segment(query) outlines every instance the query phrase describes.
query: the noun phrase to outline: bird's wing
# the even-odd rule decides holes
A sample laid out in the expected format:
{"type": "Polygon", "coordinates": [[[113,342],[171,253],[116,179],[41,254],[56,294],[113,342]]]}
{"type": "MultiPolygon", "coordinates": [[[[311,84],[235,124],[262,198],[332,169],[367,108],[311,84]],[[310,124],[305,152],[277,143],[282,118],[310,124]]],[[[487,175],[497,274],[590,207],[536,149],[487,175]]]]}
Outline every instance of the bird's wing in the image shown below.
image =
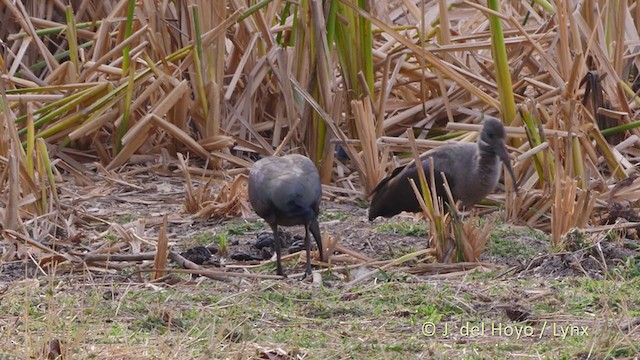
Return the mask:
{"type": "MultiPolygon", "coordinates": [[[[455,176],[451,162],[453,161],[448,153],[441,151],[429,154],[425,154],[421,159],[427,180],[427,182],[430,182],[430,158],[433,158],[434,168],[434,179],[437,193],[446,198],[445,194],[444,181],[442,174],[444,173],[445,176],[450,189],[453,191],[455,184],[455,176]]],[[[416,176],[417,178],[417,171],[416,176]]]]}
{"type": "Polygon", "coordinates": [[[277,208],[280,212],[310,216],[318,213],[322,193],[322,189],[318,172],[313,163],[307,158],[301,155],[288,155],[278,159],[278,164],[274,163],[264,168],[264,181],[268,182],[260,188],[264,193],[259,196],[269,199],[273,207],[277,208]]]}
{"type": "Polygon", "coordinates": [[[370,195],[371,196],[378,192],[383,187],[391,180],[400,174],[407,166],[411,166],[413,164],[408,164],[410,165],[400,166],[394,169],[391,174],[382,179],[371,192],[370,195]]]}
{"type": "Polygon", "coordinates": [[[255,212],[261,217],[266,219],[268,223],[273,214],[272,210],[273,208],[268,192],[264,190],[267,187],[268,179],[266,168],[258,166],[251,169],[249,179],[248,189],[250,202],[255,212]]]}
{"type": "Polygon", "coordinates": [[[298,167],[303,170],[306,176],[304,180],[305,188],[305,192],[308,196],[311,203],[317,208],[320,202],[322,194],[322,187],[318,170],[311,160],[309,158],[302,156],[298,156],[294,161],[298,167]]]}
{"type": "MultiPolygon", "coordinates": [[[[415,176],[417,180],[417,170],[415,166],[415,160],[411,160],[407,165],[397,167],[393,170],[391,174],[381,180],[375,188],[371,192],[370,196],[377,192],[390,181],[394,178],[398,176],[402,173],[406,177],[411,177],[415,176]]],[[[422,154],[420,158],[428,181],[429,177],[429,164],[428,157],[433,156],[435,162],[440,158],[442,153],[441,150],[436,151],[430,150],[423,154],[422,154]]],[[[446,148],[446,144],[444,147],[438,149],[446,148]]],[[[436,169],[438,166],[436,163],[436,169]]]]}

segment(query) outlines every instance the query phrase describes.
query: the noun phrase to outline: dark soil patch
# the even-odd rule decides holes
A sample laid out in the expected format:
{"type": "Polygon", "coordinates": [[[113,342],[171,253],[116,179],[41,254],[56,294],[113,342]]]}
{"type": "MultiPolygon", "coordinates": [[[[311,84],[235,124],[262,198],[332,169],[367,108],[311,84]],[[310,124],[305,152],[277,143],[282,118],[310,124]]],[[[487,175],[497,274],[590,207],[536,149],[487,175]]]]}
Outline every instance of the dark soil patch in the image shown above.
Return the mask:
{"type": "MultiPolygon", "coordinates": [[[[320,221],[321,232],[339,238],[340,243],[370,258],[381,260],[395,258],[410,251],[425,248],[428,244],[428,238],[379,232],[375,227],[381,224],[398,220],[413,221],[414,217],[408,215],[391,219],[378,219],[373,222],[367,221],[367,210],[351,204],[338,204],[325,201],[322,207],[320,221]]],[[[232,255],[237,256],[242,254],[264,259],[274,255],[270,247],[257,246],[267,237],[270,245],[272,240],[271,229],[260,219],[253,218],[245,220],[232,220],[218,223],[208,229],[205,222],[196,221],[192,224],[191,229],[198,228],[208,231],[219,232],[239,227],[244,223],[253,224],[247,232],[228,235],[229,248],[227,254],[213,255],[219,261],[232,255]]],[[[281,237],[283,245],[283,254],[303,250],[302,244],[304,237],[304,226],[295,227],[280,227],[281,237]]],[[[315,243],[312,239],[312,246],[315,250],[315,243]]]]}
{"type": "MultiPolygon", "coordinates": [[[[167,234],[171,248],[180,252],[200,246],[207,247],[213,254],[210,259],[197,259],[206,266],[222,266],[232,264],[259,264],[273,255],[270,246],[255,247],[257,241],[265,239],[265,232],[270,233],[270,228],[256,216],[245,219],[196,219],[184,210],[184,180],[174,176],[138,174],[116,182],[99,175],[92,176],[96,186],[76,186],[70,178],[62,187],[61,202],[72,204],[78,219],[75,230],[81,239],[74,250],[80,252],[90,249],[97,243],[111,242],[118,243],[123,241],[119,234],[109,227],[108,223],[116,223],[124,229],[138,228],[137,236],[149,239],[157,239],[163,215],[168,214],[167,234]],[[226,251],[219,251],[222,244],[226,246],[226,251]]],[[[480,260],[513,268],[515,272],[521,275],[561,277],[576,276],[602,277],[609,268],[639,254],[637,241],[618,242],[604,241],[592,245],[580,238],[568,238],[575,251],[556,254],[550,251],[548,236],[537,231],[497,224],[480,260]]],[[[410,214],[402,214],[391,219],[378,218],[374,221],[367,221],[367,209],[351,204],[323,201],[320,219],[321,231],[339,239],[341,244],[372,259],[379,260],[395,259],[405,254],[428,247],[428,235],[388,231],[388,225],[402,224],[405,228],[415,226],[427,227],[425,222],[410,214]]],[[[33,269],[18,263],[11,263],[0,266],[0,282],[38,275],[33,269]]],[[[301,240],[304,235],[304,227],[282,228],[286,238],[283,254],[301,250],[301,240]]],[[[285,268],[288,273],[302,270],[303,264],[299,264],[295,270],[289,261],[285,268]]],[[[51,240],[46,237],[34,240],[45,243],[51,240]]],[[[499,213],[486,215],[498,219],[499,213]]]]}
{"type": "Polygon", "coordinates": [[[602,240],[586,248],[576,250],[571,252],[553,253],[546,253],[533,258],[525,264],[519,266],[514,270],[522,276],[562,277],[581,276],[586,276],[593,279],[601,279],[605,277],[607,272],[613,267],[624,264],[630,259],[637,258],[640,254],[637,249],[640,244],[638,240],[614,241],[602,240]]]}
{"type": "MultiPolygon", "coordinates": [[[[589,237],[574,239],[571,252],[552,253],[546,234],[499,223],[500,212],[487,215],[497,222],[480,261],[503,265],[505,269],[485,273],[472,270],[437,275],[412,275],[395,266],[354,286],[344,286],[347,280],[376,269],[360,267],[348,273],[337,271],[322,274],[322,286],[310,281],[237,278],[229,283],[177,273],[154,283],[141,269],[151,269],[152,261],[120,263],[120,272],[97,263],[91,268],[76,260],[73,274],[62,273],[72,268],[66,263],[48,280],[32,261],[0,264],[0,294],[3,313],[9,314],[0,324],[10,334],[20,334],[21,317],[27,316],[30,324],[48,334],[52,328],[73,330],[55,335],[71,344],[80,344],[95,349],[94,338],[73,339],[78,323],[101,344],[115,347],[122,337],[130,339],[130,354],[139,354],[138,344],[153,344],[161,355],[169,348],[193,349],[195,355],[208,343],[223,343],[223,352],[207,352],[208,357],[233,358],[250,351],[269,358],[272,349],[302,350],[302,356],[387,358],[432,357],[438,353],[455,359],[478,350],[480,358],[504,358],[514,354],[547,354],[549,350],[572,345],[571,356],[616,333],[621,338],[632,338],[604,328],[608,321],[633,324],[638,315],[638,303],[625,300],[638,291],[637,277],[630,271],[624,282],[606,275],[613,267],[638,255],[638,241],[603,241],[592,243],[589,237]],[[595,339],[578,335],[565,342],[544,326],[548,324],[588,326],[595,339]],[[518,338],[491,330],[497,326],[502,330],[527,326],[541,336],[518,338]],[[623,302],[627,308],[623,317],[609,315],[623,302]],[[40,304],[44,301],[57,322],[52,323],[40,304]],[[434,326],[438,335],[425,335],[425,324],[434,326]],[[464,330],[484,329],[480,336],[469,336],[464,330]],[[15,280],[37,276],[26,285],[15,280]],[[590,281],[605,276],[605,281],[590,281]]],[[[270,246],[255,247],[256,242],[268,240],[269,227],[254,215],[247,219],[195,219],[183,209],[184,190],[181,178],[157,176],[127,178],[128,185],[97,179],[95,188],[65,186],[61,202],[73,204],[76,221],[70,235],[79,236],[77,241],[56,241],[56,252],[82,252],[111,247],[114,253],[130,254],[133,246],[141,246],[141,252],[153,251],[165,213],[168,217],[167,234],[171,248],[207,268],[259,265],[272,255],[270,246]]],[[[393,259],[428,246],[425,222],[409,214],[368,222],[367,210],[354,205],[324,201],[320,219],[321,231],[339,239],[340,244],[376,260],[393,259]]],[[[284,255],[305,235],[302,226],[286,228],[284,255]]],[[[284,264],[286,274],[302,272],[305,264],[287,260],[284,264]]],[[[252,274],[276,274],[272,265],[249,269],[252,274]]],[[[18,347],[25,336],[10,337],[0,345],[18,347]]],[[[425,262],[402,264],[415,270],[425,262]]],[[[35,240],[48,245],[51,236],[35,240]]],[[[180,358],[203,358],[184,354],[180,358]]]]}
{"type": "Polygon", "coordinates": [[[7,263],[0,264],[0,283],[6,282],[10,282],[27,278],[31,278],[37,276],[39,272],[32,262],[27,262],[15,261],[7,263]]]}

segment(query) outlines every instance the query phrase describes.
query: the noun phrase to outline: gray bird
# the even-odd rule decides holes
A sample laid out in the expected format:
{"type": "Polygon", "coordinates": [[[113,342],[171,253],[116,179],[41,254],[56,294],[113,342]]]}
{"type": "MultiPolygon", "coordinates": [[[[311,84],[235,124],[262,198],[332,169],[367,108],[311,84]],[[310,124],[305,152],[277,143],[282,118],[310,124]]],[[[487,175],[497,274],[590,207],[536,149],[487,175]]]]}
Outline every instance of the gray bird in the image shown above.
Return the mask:
{"type": "Polygon", "coordinates": [[[256,162],[250,171],[248,188],[250,202],[255,212],[269,224],[274,234],[274,245],[277,257],[277,275],[284,275],[281,263],[281,246],[278,234],[278,226],[288,226],[305,225],[305,244],[307,255],[306,275],[310,275],[312,271],[311,264],[311,244],[309,232],[313,235],[322,259],[322,248],[319,225],[317,220],[322,191],[319,174],[312,161],[303,155],[292,154],[280,157],[265,157],[256,162]]]}
{"type": "MultiPolygon", "coordinates": [[[[428,182],[430,179],[430,166],[429,157],[433,158],[435,187],[437,195],[445,200],[447,199],[441,172],[445,173],[454,201],[460,200],[463,205],[471,205],[480,201],[493,191],[499,180],[501,167],[500,161],[505,164],[517,189],[516,178],[512,168],[505,144],[505,132],[504,127],[500,121],[495,119],[487,119],[484,123],[477,143],[464,143],[445,145],[426,152],[421,158],[421,163],[428,182]]],[[[414,162],[406,166],[397,168],[388,176],[381,181],[372,192],[372,198],[369,211],[369,221],[381,216],[389,218],[403,211],[420,213],[421,209],[408,179],[413,178],[420,191],[419,178],[414,162]]]]}

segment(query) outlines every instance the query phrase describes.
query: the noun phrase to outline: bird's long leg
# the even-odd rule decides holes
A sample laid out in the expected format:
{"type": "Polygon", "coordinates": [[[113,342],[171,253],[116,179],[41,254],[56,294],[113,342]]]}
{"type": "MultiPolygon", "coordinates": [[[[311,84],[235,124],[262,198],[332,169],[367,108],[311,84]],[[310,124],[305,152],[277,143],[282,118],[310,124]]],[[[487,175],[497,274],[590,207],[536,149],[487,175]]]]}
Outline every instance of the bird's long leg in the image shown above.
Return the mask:
{"type": "Polygon", "coordinates": [[[309,229],[310,224],[308,223],[306,224],[305,225],[305,238],[306,258],[306,262],[307,262],[306,266],[305,277],[308,275],[311,275],[312,271],[311,262],[311,243],[309,229]]]}
{"type": "Polygon", "coordinates": [[[316,242],[318,248],[320,260],[324,262],[323,251],[324,251],[319,226],[317,219],[313,218],[310,222],[309,226],[311,233],[313,236],[316,242]]]}
{"type": "Polygon", "coordinates": [[[273,238],[274,238],[273,242],[276,253],[277,269],[277,275],[284,276],[284,274],[281,263],[281,244],[280,239],[278,235],[278,228],[277,224],[276,224],[271,225],[271,226],[273,233],[273,238]]]}

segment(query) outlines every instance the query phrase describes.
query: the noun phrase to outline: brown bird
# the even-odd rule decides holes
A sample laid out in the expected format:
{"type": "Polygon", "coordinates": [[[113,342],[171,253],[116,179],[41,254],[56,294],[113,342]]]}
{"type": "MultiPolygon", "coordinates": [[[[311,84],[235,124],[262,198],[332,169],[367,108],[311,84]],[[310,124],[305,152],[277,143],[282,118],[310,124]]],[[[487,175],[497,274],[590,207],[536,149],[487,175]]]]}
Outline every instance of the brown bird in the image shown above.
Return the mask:
{"type": "MultiPolygon", "coordinates": [[[[435,187],[437,195],[443,199],[447,199],[441,172],[445,173],[454,201],[460,200],[465,205],[471,205],[480,201],[493,191],[499,180],[501,167],[500,160],[504,163],[512,178],[515,187],[517,188],[516,180],[505,145],[505,132],[504,127],[500,121],[495,119],[487,119],[484,123],[477,143],[464,143],[445,145],[426,152],[420,159],[428,182],[430,178],[430,165],[429,158],[433,158],[435,187]]],[[[397,168],[388,176],[381,181],[372,192],[372,199],[369,211],[369,221],[381,216],[389,218],[403,211],[420,213],[421,209],[408,179],[413,178],[420,191],[418,175],[414,162],[406,166],[397,168]]]]}
{"type": "Polygon", "coordinates": [[[311,250],[310,231],[316,242],[322,259],[322,248],[319,225],[317,220],[322,191],[319,174],[312,161],[303,155],[292,154],[280,157],[265,157],[256,162],[250,171],[248,188],[250,202],[255,212],[269,224],[273,231],[274,243],[277,259],[277,275],[284,275],[281,263],[281,246],[278,234],[278,226],[288,226],[305,225],[305,246],[307,254],[306,275],[310,275],[312,271],[310,254],[311,250]]]}

